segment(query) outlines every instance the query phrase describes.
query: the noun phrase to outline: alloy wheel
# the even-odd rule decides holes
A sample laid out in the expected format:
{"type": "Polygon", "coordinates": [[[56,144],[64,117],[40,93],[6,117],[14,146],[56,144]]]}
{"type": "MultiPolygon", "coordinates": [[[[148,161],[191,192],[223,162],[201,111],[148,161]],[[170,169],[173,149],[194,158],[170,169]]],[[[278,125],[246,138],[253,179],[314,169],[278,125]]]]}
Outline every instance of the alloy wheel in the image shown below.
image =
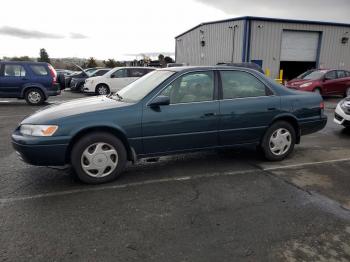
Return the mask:
{"type": "Polygon", "coordinates": [[[292,138],[291,134],[287,129],[283,128],[278,128],[280,129],[275,130],[271,136],[270,139],[269,144],[270,150],[274,155],[279,156],[280,156],[284,154],[290,149],[292,142],[292,138]]]}
{"type": "Polygon", "coordinates": [[[39,103],[41,100],[41,94],[37,91],[30,91],[28,95],[28,99],[30,103],[35,104],[39,103]]]}
{"type": "Polygon", "coordinates": [[[86,174],[92,177],[97,177],[101,178],[109,175],[115,170],[118,164],[118,154],[115,148],[109,144],[100,142],[101,143],[96,143],[89,146],[84,150],[81,159],[81,166],[86,174]]]}

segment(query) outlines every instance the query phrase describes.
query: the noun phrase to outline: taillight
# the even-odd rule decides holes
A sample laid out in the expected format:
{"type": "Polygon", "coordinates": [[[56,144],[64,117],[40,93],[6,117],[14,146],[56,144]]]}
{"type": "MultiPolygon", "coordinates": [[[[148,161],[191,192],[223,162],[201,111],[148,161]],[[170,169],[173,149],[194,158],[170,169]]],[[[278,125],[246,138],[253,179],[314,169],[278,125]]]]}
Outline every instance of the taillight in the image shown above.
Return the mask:
{"type": "Polygon", "coordinates": [[[50,71],[50,74],[53,79],[53,83],[51,84],[56,84],[57,80],[57,73],[53,67],[49,64],[48,67],[50,71]]]}
{"type": "Polygon", "coordinates": [[[320,109],[323,110],[325,109],[325,105],[323,101],[321,102],[320,103],[320,109]]]}

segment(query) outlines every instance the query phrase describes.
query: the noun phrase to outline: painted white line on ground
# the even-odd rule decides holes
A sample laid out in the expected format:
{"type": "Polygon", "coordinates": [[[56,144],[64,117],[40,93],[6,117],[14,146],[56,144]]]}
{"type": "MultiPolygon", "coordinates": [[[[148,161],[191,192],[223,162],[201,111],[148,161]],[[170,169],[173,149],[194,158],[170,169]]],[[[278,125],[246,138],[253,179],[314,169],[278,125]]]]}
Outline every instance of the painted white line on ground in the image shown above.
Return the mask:
{"type": "Polygon", "coordinates": [[[302,167],[306,166],[322,164],[328,163],[343,162],[350,161],[350,158],[345,158],[343,159],[328,160],[322,161],[312,162],[296,164],[291,165],[281,166],[273,167],[263,168],[264,171],[271,171],[281,169],[286,169],[298,167],[302,167]]]}
{"type": "Polygon", "coordinates": [[[260,169],[250,169],[242,171],[238,171],[217,173],[213,173],[204,175],[188,176],[168,178],[150,180],[146,181],[115,185],[107,186],[97,186],[71,190],[67,190],[58,192],[39,194],[28,196],[8,198],[0,198],[0,204],[12,203],[13,202],[39,199],[49,197],[69,195],[73,194],[89,192],[95,192],[107,190],[117,189],[121,189],[131,187],[146,185],[161,183],[192,180],[222,176],[230,176],[250,173],[262,171],[270,171],[282,169],[287,169],[297,167],[309,166],[314,165],[331,163],[340,162],[350,161],[350,158],[345,158],[343,159],[329,160],[297,164],[284,166],[280,166],[260,169]]]}
{"type": "Polygon", "coordinates": [[[121,189],[129,187],[133,187],[137,186],[153,184],[169,182],[183,181],[214,177],[221,176],[229,176],[250,173],[260,171],[262,171],[258,169],[249,169],[249,170],[229,172],[219,173],[215,173],[204,175],[197,175],[192,177],[188,176],[180,177],[165,178],[161,179],[155,179],[146,181],[115,185],[107,186],[100,186],[90,187],[78,189],[68,190],[57,192],[47,193],[21,197],[7,198],[0,198],[0,204],[10,203],[12,202],[28,200],[37,199],[48,197],[67,195],[79,193],[100,191],[114,189],[121,189]]]}
{"type": "Polygon", "coordinates": [[[0,101],[0,103],[10,103],[10,101],[0,101]]]}

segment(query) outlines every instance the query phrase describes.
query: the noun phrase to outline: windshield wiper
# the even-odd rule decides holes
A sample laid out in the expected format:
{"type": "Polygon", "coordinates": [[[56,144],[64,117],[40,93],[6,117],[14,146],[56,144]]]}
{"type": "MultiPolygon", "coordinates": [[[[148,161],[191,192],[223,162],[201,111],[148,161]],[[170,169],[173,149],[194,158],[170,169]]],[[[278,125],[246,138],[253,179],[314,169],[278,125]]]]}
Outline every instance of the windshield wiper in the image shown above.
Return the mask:
{"type": "Polygon", "coordinates": [[[123,97],[117,93],[116,92],[116,96],[120,99],[118,100],[123,100],[123,97]]]}

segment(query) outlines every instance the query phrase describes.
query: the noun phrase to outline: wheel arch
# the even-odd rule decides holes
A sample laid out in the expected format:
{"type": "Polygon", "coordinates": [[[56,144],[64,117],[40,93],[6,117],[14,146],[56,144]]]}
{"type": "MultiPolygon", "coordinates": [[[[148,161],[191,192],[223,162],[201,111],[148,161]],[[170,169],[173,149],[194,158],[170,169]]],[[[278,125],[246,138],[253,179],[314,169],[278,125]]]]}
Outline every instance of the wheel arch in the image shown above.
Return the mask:
{"type": "Polygon", "coordinates": [[[39,89],[44,95],[46,100],[48,97],[45,87],[41,86],[42,85],[33,84],[29,84],[24,86],[21,92],[21,98],[24,98],[25,94],[26,93],[28,89],[33,88],[39,89]]]}
{"type": "Polygon", "coordinates": [[[275,117],[271,123],[270,123],[269,127],[275,123],[279,121],[284,121],[290,123],[293,127],[295,131],[296,135],[296,144],[298,144],[300,143],[301,133],[300,126],[296,117],[292,115],[288,114],[284,115],[282,115],[275,117]]]}
{"type": "Polygon", "coordinates": [[[70,158],[71,152],[75,143],[82,137],[90,133],[97,132],[106,132],[110,133],[120,139],[125,147],[125,148],[127,152],[127,159],[130,161],[136,161],[136,155],[133,149],[132,149],[124,132],[119,129],[115,127],[107,126],[90,126],[92,127],[87,127],[80,130],[76,133],[74,135],[70,141],[66,152],[66,163],[70,163],[70,158]]]}
{"type": "Polygon", "coordinates": [[[97,84],[96,84],[94,92],[95,91],[96,92],[98,87],[103,85],[106,86],[110,91],[110,86],[106,83],[102,82],[97,84]]]}

